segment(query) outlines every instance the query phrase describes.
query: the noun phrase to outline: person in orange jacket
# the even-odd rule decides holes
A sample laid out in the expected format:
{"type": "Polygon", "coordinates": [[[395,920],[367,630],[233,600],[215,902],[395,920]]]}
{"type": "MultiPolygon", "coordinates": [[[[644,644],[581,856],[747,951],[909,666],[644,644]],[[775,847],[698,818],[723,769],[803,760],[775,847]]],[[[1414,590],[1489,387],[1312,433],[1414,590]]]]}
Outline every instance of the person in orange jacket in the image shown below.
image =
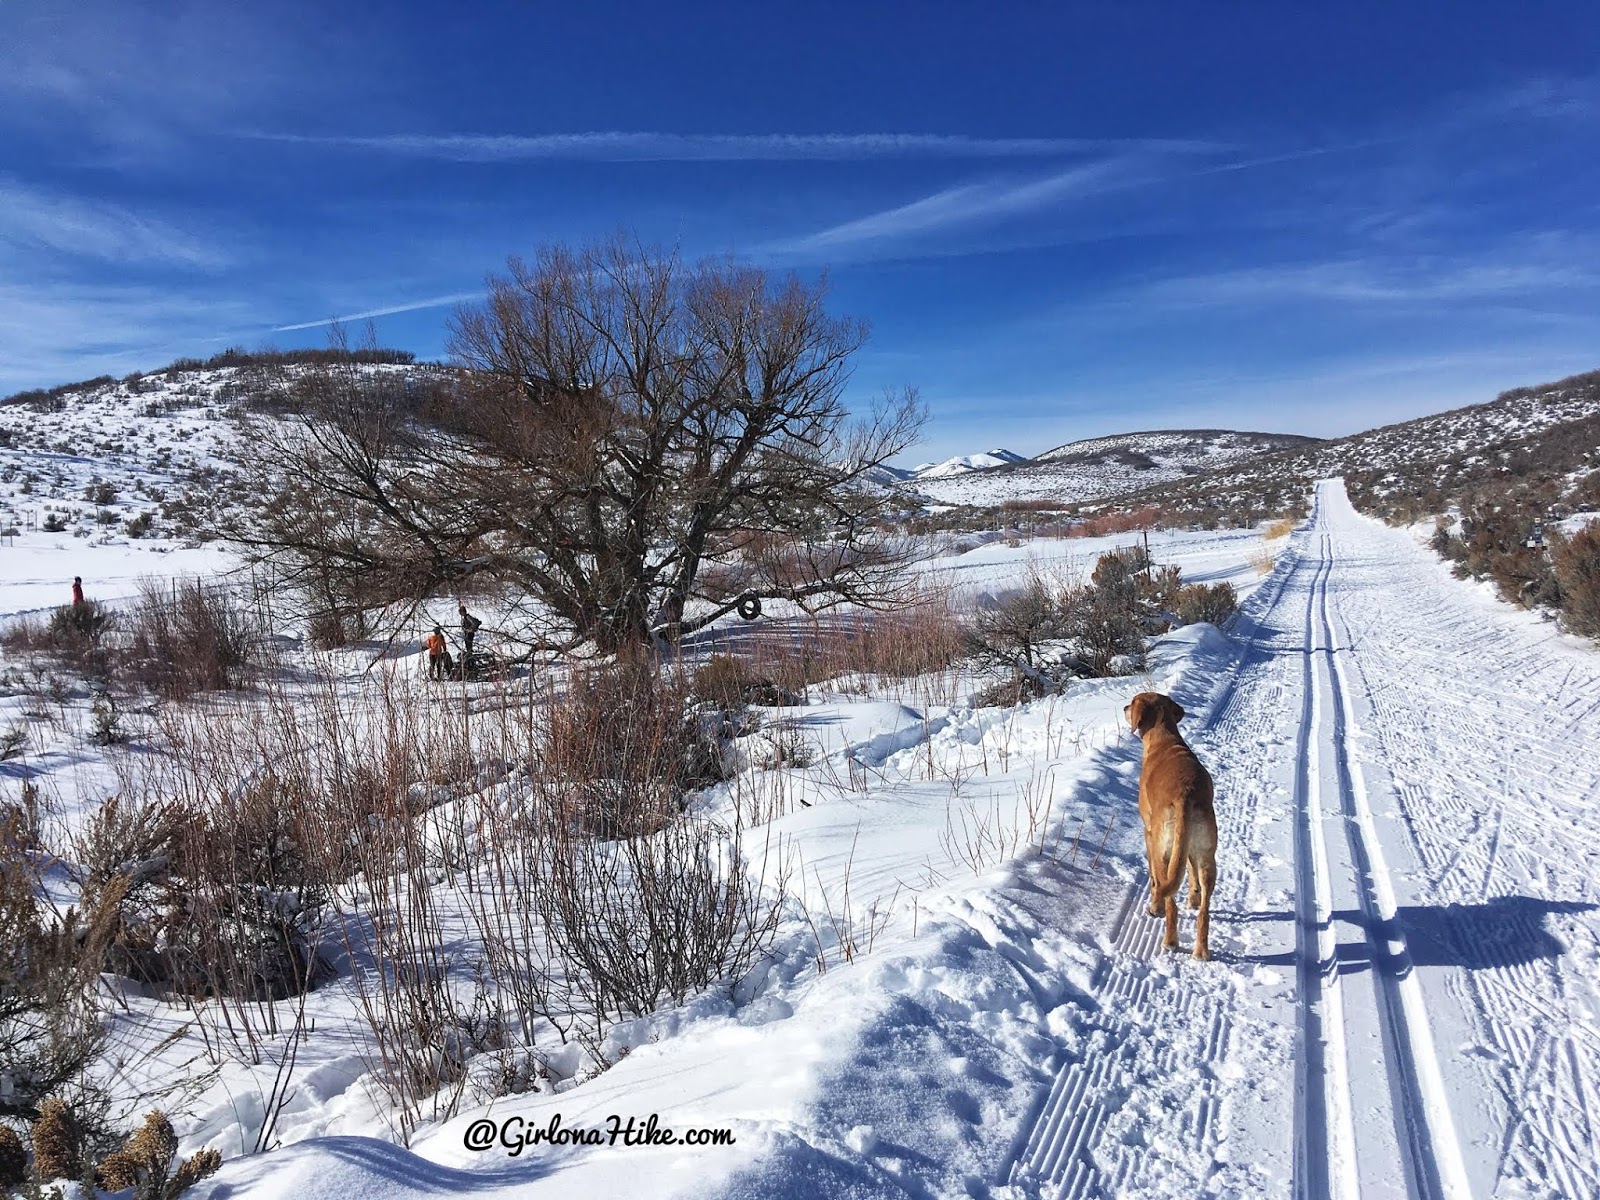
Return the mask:
{"type": "Polygon", "coordinates": [[[73,607],[79,607],[85,605],[85,599],[83,590],[81,577],[75,576],[72,582],[71,594],[73,607]]]}
{"type": "Polygon", "coordinates": [[[450,664],[446,640],[441,627],[436,625],[430,635],[425,639],[424,644],[428,654],[428,675],[430,679],[446,679],[450,664]]]}

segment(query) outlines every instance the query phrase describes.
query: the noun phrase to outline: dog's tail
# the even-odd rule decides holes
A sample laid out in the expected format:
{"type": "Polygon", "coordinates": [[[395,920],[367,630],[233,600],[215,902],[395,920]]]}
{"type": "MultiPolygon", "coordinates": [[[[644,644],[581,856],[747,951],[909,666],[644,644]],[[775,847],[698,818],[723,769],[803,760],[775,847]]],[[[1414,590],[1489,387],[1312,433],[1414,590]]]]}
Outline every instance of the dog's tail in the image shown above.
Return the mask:
{"type": "Polygon", "coordinates": [[[1166,864],[1166,877],[1159,888],[1156,898],[1161,905],[1177,891],[1182,882],[1186,849],[1186,839],[1189,805],[1189,798],[1186,794],[1177,808],[1175,826],[1166,864]]]}

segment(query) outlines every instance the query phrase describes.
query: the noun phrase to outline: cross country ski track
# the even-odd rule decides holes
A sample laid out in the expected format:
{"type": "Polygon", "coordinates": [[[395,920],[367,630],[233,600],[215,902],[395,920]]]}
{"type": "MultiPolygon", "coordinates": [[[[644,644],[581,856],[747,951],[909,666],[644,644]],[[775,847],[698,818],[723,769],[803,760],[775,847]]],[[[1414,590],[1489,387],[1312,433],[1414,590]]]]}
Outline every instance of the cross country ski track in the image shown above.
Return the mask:
{"type": "Polygon", "coordinates": [[[1319,485],[1313,514],[1235,624],[1239,653],[1231,672],[1178,698],[1191,713],[1184,731],[1216,778],[1221,839],[1210,964],[1160,948],[1160,921],[1144,915],[1145,882],[1134,883],[1105,941],[1090,996],[1061,1045],[1059,1070],[997,1182],[1014,1195],[1061,1197],[1239,1195],[1437,1200],[1498,1196],[1600,1196],[1600,1029],[1600,890],[1595,883],[1600,834],[1600,656],[1559,636],[1551,626],[1484,602],[1409,537],[1355,514],[1337,480],[1319,485]]]}

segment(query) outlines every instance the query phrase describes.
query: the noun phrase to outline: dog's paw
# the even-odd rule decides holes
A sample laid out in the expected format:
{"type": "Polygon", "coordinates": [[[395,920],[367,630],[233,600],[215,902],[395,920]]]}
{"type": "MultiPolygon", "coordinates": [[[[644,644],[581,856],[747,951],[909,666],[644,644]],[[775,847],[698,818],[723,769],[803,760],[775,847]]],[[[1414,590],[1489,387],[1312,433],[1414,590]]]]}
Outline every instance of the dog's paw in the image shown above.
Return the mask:
{"type": "Polygon", "coordinates": [[[1147,915],[1154,917],[1162,916],[1163,910],[1152,902],[1146,909],[1147,915]]]}

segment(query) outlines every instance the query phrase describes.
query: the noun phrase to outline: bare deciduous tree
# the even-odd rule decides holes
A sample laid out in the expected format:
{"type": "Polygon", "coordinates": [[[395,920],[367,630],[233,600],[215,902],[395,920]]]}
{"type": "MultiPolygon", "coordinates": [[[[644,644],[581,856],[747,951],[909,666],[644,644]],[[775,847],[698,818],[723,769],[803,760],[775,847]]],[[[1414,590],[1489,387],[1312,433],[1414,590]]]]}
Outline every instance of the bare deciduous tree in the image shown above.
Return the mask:
{"type": "Polygon", "coordinates": [[[925,414],[913,389],[886,394],[868,415],[853,419],[842,402],[852,357],[867,337],[864,324],[827,313],[824,287],[719,260],[693,267],[620,237],[586,247],[547,247],[531,265],[512,258],[506,275],[491,277],[486,301],[456,313],[449,346],[461,367],[425,396],[408,394],[397,373],[338,363],[308,376],[295,421],[261,429],[260,460],[272,499],[259,522],[235,535],[295,581],[372,606],[493,583],[535,600],[550,639],[590,640],[607,653],[659,638],[672,642],[754,598],[788,600],[813,610],[847,601],[885,608],[899,599],[905,555],[879,523],[886,495],[867,480],[870,470],[914,442],[925,414]]]}

